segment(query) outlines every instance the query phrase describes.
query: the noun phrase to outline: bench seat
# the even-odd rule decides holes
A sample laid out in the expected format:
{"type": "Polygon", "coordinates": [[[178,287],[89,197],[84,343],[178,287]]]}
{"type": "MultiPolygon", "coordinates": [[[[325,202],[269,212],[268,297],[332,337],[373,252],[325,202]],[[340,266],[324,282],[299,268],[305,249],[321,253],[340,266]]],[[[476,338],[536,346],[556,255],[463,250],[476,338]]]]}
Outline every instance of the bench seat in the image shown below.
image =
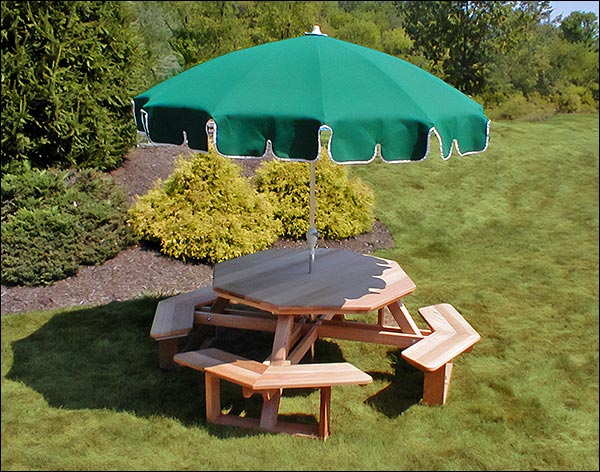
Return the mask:
{"type": "Polygon", "coordinates": [[[194,321],[194,311],[196,306],[212,304],[218,297],[209,285],[193,291],[180,294],[160,301],[157,306],[150,333],[151,337],[156,340],[187,336],[193,327],[194,321]]]}
{"type": "Polygon", "coordinates": [[[206,400],[206,420],[211,423],[232,425],[272,432],[284,432],[290,434],[314,437],[325,439],[329,436],[331,387],[335,385],[365,385],[372,382],[372,377],[349,363],[298,364],[268,365],[213,348],[175,354],[173,360],[178,364],[205,372],[206,400]],[[307,424],[277,423],[277,415],[281,393],[284,388],[319,388],[321,392],[319,424],[315,431],[307,424]],[[263,410],[259,423],[256,419],[236,417],[221,414],[219,382],[222,379],[244,387],[244,397],[256,392],[263,395],[263,410]]]}
{"type": "Polygon", "coordinates": [[[418,311],[431,329],[431,333],[420,341],[402,351],[402,357],[409,363],[425,373],[424,385],[423,402],[427,404],[445,404],[451,375],[453,359],[462,353],[470,350],[474,344],[481,340],[480,336],[452,305],[444,303],[421,308],[418,311]]]}
{"type": "Polygon", "coordinates": [[[196,306],[212,305],[218,297],[209,285],[195,290],[164,299],[158,303],[150,332],[150,336],[158,342],[159,350],[159,364],[161,368],[168,369],[174,368],[173,357],[180,349],[182,342],[188,337],[194,326],[194,313],[196,306]]]}
{"type": "Polygon", "coordinates": [[[269,366],[253,385],[254,390],[281,388],[319,388],[325,386],[350,385],[366,385],[372,381],[372,377],[349,363],[343,362],[335,363],[280,365],[269,366]]]}
{"type": "Polygon", "coordinates": [[[253,386],[260,376],[266,371],[269,366],[256,361],[215,348],[209,348],[207,349],[179,353],[174,356],[174,361],[180,365],[192,368],[201,371],[209,371],[219,376],[220,378],[253,390],[253,386]]]}

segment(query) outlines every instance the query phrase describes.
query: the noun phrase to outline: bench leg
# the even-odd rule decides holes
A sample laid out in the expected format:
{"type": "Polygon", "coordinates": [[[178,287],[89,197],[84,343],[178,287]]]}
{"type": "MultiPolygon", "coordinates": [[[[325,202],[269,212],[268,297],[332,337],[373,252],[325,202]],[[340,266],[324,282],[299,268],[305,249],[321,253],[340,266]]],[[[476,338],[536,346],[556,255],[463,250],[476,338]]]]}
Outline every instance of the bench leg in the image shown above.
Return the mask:
{"type": "Polygon", "coordinates": [[[208,423],[216,423],[218,418],[221,414],[220,391],[220,378],[208,372],[205,372],[206,409],[206,419],[208,423]]]}
{"type": "Polygon", "coordinates": [[[424,380],[423,403],[430,405],[442,405],[446,402],[453,364],[451,361],[435,371],[431,372],[424,372],[424,380]]]}
{"type": "Polygon", "coordinates": [[[326,440],[330,434],[330,413],[331,391],[331,387],[322,387],[320,390],[320,405],[319,428],[319,437],[324,440],[326,440]]]}
{"type": "Polygon", "coordinates": [[[181,367],[173,361],[173,356],[180,352],[180,348],[182,341],[183,337],[178,337],[176,338],[172,338],[160,340],[158,341],[159,357],[159,366],[161,369],[172,370],[178,369],[181,367]]]}

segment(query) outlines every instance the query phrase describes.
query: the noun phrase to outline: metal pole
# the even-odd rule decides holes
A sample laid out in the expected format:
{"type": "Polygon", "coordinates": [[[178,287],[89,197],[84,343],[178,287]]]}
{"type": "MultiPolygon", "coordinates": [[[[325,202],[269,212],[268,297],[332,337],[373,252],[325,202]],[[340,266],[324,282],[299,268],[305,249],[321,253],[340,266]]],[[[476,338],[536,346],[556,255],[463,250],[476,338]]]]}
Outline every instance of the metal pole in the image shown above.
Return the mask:
{"type": "Polygon", "coordinates": [[[316,244],[317,244],[318,234],[315,225],[316,201],[315,193],[316,179],[315,175],[316,173],[316,161],[311,161],[310,166],[310,199],[309,222],[309,228],[306,234],[309,251],[309,273],[312,273],[312,265],[314,261],[316,244]]]}

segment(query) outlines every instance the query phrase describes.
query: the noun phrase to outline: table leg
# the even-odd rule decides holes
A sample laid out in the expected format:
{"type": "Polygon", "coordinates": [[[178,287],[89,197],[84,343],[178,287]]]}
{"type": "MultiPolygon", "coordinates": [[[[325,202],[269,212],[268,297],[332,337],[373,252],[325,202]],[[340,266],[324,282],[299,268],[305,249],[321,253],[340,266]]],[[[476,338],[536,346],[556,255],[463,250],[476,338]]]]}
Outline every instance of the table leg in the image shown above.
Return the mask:
{"type": "Polygon", "coordinates": [[[277,321],[271,357],[271,365],[282,365],[287,358],[290,340],[292,332],[294,317],[286,315],[286,316],[281,315],[277,317],[277,321]]]}
{"type": "MultiPolygon", "coordinates": [[[[275,332],[272,352],[270,360],[271,365],[283,365],[287,359],[289,347],[294,321],[294,316],[282,316],[277,316],[277,322],[275,332]]],[[[261,414],[260,425],[261,428],[272,429],[277,423],[279,404],[280,406],[281,390],[273,391],[269,396],[263,395],[263,405],[261,414]]]]}
{"type": "Polygon", "coordinates": [[[452,362],[449,362],[437,370],[432,372],[425,372],[424,376],[424,380],[423,403],[430,405],[442,405],[446,402],[453,364],[452,362]]]}
{"type": "Polygon", "coordinates": [[[277,423],[278,415],[278,411],[280,403],[281,395],[282,391],[280,390],[272,391],[270,396],[263,395],[263,404],[260,421],[260,427],[266,429],[272,429],[277,423]]]}

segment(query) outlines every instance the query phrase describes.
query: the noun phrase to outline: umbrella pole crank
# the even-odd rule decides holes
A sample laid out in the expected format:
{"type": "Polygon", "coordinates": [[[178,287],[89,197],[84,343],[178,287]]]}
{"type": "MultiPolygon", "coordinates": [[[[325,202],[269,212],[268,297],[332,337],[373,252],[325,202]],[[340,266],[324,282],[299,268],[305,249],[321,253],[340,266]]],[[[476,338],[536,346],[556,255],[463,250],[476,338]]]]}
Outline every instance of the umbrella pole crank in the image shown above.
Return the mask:
{"type": "Polygon", "coordinates": [[[306,235],[309,251],[309,273],[312,273],[312,265],[314,261],[316,244],[317,244],[318,234],[315,224],[315,205],[316,207],[315,188],[316,161],[312,160],[310,164],[310,201],[309,224],[309,228],[306,235]]]}

